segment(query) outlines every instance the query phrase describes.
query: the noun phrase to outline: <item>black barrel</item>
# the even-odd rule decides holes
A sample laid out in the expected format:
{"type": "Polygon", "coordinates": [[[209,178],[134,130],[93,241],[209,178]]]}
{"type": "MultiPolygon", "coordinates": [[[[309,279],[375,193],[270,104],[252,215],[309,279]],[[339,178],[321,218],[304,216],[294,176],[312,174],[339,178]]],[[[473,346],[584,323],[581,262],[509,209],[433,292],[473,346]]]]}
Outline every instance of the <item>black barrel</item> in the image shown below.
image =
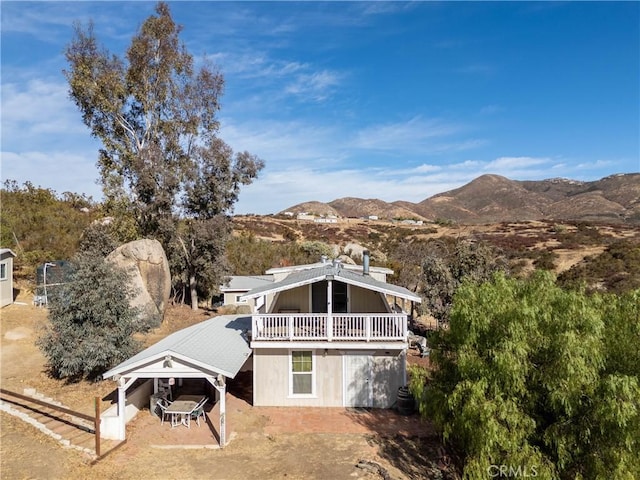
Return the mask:
{"type": "Polygon", "coordinates": [[[402,386],[398,388],[397,405],[397,410],[399,414],[404,415],[412,415],[415,411],[415,400],[409,391],[408,386],[402,386]]]}

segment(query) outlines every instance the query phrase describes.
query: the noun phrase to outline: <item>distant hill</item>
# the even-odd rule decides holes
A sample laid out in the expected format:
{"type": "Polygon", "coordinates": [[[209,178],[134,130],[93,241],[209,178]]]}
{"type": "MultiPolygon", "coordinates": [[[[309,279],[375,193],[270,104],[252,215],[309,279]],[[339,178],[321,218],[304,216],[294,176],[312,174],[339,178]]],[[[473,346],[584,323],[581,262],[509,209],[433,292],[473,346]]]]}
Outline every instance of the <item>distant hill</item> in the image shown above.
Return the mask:
{"type": "Polygon", "coordinates": [[[462,224],[485,224],[501,222],[544,220],[567,220],[640,224],[640,173],[612,175],[596,181],[586,182],[557,178],[538,181],[519,181],[496,175],[482,175],[462,187],[435,195],[417,203],[398,201],[391,203],[376,199],[342,198],[327,203],[317,202],[307,202],[292,207],[286,210],[296,213],[305,212],[321,215],[331,214],[343,217],[366,217],[375,215],[382,219],[407,218],[432,221],[444,220],[462,224]]]}

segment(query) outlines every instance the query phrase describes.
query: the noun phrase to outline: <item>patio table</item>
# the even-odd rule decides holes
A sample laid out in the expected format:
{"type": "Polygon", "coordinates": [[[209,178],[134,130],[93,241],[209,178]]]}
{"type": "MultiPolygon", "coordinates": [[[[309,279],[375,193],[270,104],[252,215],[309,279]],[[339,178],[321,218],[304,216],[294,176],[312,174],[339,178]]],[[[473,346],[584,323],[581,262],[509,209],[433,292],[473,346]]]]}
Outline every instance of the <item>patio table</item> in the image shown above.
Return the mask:
{"type": "Polygon", "coordinates": [[[205,398],[203,396],[193,395],[181,395],[166,409],[166,412],[172,415],[172,419],[171,424],[173,428],[181,423],[190,429],[190,420],[191,414],[200,401],[205,398]],[[180,417],[180,422],[177,421],[178,417],[180,417]]]}

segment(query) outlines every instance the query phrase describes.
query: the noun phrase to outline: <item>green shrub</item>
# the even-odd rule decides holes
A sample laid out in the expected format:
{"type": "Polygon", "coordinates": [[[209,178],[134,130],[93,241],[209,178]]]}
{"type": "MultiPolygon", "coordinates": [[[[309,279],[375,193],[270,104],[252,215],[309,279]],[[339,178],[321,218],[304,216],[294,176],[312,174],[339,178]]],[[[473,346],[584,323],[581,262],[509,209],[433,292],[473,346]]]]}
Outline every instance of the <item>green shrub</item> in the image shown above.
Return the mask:
{"type": "Polygon", "coordinates": [[[455,295],[449,329],[437,332],[431,341],[432,372],[412,372],[411,392],[419,399],[420,412],[434,422],[447,445],[459,454],[465,478],[487,478],[491,468],[503,465],[515,470],[534,472],[537,478],[561,479],[588,478],[635,478],[640,470],[640,360],[637,346],[640,342],[640,290],[620,296],[587,295],[584,291],[564,291],[556,285],[552,274],[540,271],[528,280],[507,279],[501,275],[484,284],[463,283],[455,295]]]}
{"type": "Polygon", "coordinates": [[[130,306],[130,300],[134,294],[126,273],[105,262],[101,257],[88,254],[80,254],[74,260],[71,281],[57,289],[49,302],[49,323],[37,342],[48,362],[50,373],[57,378],[66,378],[72,381],[84,379],[98,379],[102,373],[133,355],[139,348],[139,343],[132,336],[138,329],[136,325],[136,310],[130,306]]]}

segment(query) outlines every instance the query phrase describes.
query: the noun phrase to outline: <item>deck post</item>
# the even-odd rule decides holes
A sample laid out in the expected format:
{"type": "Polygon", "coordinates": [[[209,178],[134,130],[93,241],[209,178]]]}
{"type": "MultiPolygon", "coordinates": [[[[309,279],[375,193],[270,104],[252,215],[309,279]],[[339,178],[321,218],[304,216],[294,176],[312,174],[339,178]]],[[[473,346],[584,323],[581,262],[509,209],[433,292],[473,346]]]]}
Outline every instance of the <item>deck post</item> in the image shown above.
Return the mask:
{"type": "Polygon", "coordinates": [[[287,326],[289,334],[289,341],[293,341],[295,335],[294,334],[294,326],[293,315],[291,315],[287,317],[287,326]]]}
{"type": "Polygon", "coordinates": [[[332,341],[333,334],[332,301],[332,281],[330,278],[327,283],[327,321],[326,325],[327,331],[327,337],[328,341],[332,341]]]}
{"type": "Polygon", "coordinates": [[[371,333],[372,329],[371,327],[372,317],[370,316],[366,316],[365,319],[365,330],[366,340],[368,343],[371,339],[371,333]]]}

